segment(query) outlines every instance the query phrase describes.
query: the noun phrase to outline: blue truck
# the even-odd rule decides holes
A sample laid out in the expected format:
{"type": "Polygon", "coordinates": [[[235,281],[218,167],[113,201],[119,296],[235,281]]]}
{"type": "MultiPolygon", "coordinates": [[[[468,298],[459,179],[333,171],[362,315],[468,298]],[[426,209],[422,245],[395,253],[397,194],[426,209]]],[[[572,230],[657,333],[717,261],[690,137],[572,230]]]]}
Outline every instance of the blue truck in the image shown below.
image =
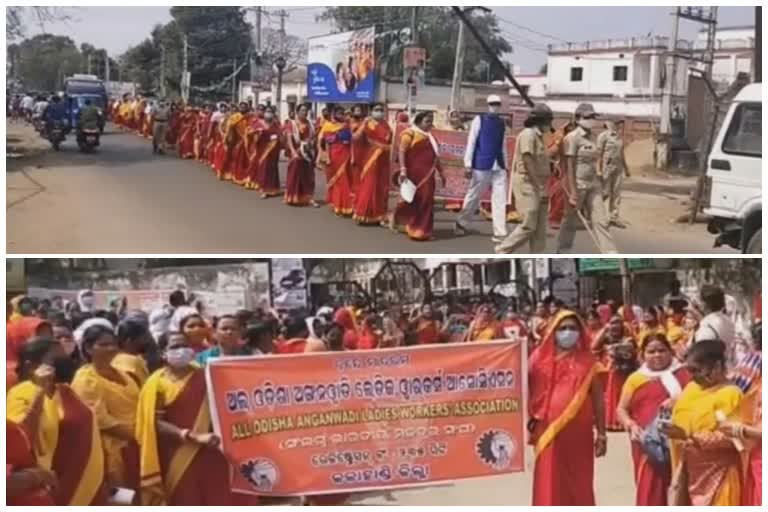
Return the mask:
{"type": "Polygon", "coordinates": [[[70,125],[74,130],[77,126],[77,120],[80,110],[84,107],[86,99],[90,99],[92,104],[100,110],[101,114],[99,124],[99,129],[103,133],[104,129],[108,99],[106,88],[104,82],[94,75],[88,75],[76,74],[65,79],[64,87],[64,91],[70,103],[70,110],[71,114],[70,125]]]}

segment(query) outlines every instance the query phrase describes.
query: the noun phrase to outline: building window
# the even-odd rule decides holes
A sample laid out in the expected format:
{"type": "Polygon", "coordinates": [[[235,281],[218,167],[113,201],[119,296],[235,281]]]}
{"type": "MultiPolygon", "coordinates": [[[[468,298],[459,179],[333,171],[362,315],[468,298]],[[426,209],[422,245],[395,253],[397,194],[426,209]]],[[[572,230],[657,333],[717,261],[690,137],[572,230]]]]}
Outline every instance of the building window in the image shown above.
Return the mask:
{"type": "Polygon", "coordinates": [[[613,81],[618,82],[626,82],[628,79],[628,66],[613,66],[613,81]]]}
{"type": "Polygon", "coordinates": [[[571,81],[574,82],[581,82],[583,79],[583,68],[581,67],[572,67],[571,70],[571,81]]]}

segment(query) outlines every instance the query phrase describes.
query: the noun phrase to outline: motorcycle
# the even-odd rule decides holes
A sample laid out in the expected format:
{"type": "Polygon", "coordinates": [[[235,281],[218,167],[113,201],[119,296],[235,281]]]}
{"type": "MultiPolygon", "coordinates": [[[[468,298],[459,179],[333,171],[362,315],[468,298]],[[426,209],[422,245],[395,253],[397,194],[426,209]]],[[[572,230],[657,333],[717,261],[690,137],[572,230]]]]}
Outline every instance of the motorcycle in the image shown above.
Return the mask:
{"type": "Polygon", "coordinates": [[[48,132],[47,137],[52,146],[55,151],[60,151],[60,144],[65,140],[66,136],[64,127],[62,122],[56,120],[51,127],[48,132]]]}
{"type": "Polygon", "coordinates": [[[81,152],[86,153],[90,153],[97,147],[100,145],[100,129],[81,129],[83,130],[78,130],[77,141],[78,146],[81,152]]]}

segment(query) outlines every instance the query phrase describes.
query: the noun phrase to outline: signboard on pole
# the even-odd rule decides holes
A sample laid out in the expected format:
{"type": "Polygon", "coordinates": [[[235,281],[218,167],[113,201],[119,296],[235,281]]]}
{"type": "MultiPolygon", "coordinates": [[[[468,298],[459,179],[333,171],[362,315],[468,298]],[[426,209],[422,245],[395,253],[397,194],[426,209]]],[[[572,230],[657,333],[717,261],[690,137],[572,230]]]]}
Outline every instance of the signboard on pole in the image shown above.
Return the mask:
{"type": "Polygon", "coordinates": [[[235,467],[232,488],[236,492],[277,496],[329,494],[430,485],[469,478],[506,474],[524,471],[524,347],[521,343],[503,341],[487,343],[448,344],[375,351],[336,352],[270,357],[216,359],[207,367],[208,395],[215,431],[221,437],[223,452],[235,467]]]}
{"type": "Polygon", "coordinates": [[[366,29],[317,37],[309,39],[307,78],[309,100],[313,102],[345,103],[371,102],[375,100],[376,90],[375,29],[371,27],[366,29]]]}

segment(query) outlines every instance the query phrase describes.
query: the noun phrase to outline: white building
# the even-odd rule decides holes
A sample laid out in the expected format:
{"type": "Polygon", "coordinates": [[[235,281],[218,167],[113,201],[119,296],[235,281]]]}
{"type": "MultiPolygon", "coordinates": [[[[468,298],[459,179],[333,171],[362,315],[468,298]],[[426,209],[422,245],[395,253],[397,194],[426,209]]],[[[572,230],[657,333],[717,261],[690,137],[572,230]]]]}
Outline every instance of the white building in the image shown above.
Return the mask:
{"type": "MultiPolygon", "coordinates": [[[[591,102],[600,114],[613,116],[657,119],[660,115],[661,98],[666,86],[669,37],[654,37],[631,38],[550,45],[546,66],[546,74],[519,75],[515,78],[526,90],[534,101],[545,101],[555,112],[572,113],[580,102],[591,102]]],[[[753,73],[754,27],[725,27],[717,30],[713,66],[713,80],[719,84],[729,85],[735,81],[737,74],[742,72],[753,73]]],[[[673,103],[684,104],[688,88],[688,76],[692,67],[701,68],[704,64],[682,58],[677,61],[673,103]]],[[[707,32],[700,32],[696,41],[678,40],[678,54],[701,58],[707,43],[707,32]]],[[[510,95],[519,98],[517,91],[512,87],[510,95]]]]}

